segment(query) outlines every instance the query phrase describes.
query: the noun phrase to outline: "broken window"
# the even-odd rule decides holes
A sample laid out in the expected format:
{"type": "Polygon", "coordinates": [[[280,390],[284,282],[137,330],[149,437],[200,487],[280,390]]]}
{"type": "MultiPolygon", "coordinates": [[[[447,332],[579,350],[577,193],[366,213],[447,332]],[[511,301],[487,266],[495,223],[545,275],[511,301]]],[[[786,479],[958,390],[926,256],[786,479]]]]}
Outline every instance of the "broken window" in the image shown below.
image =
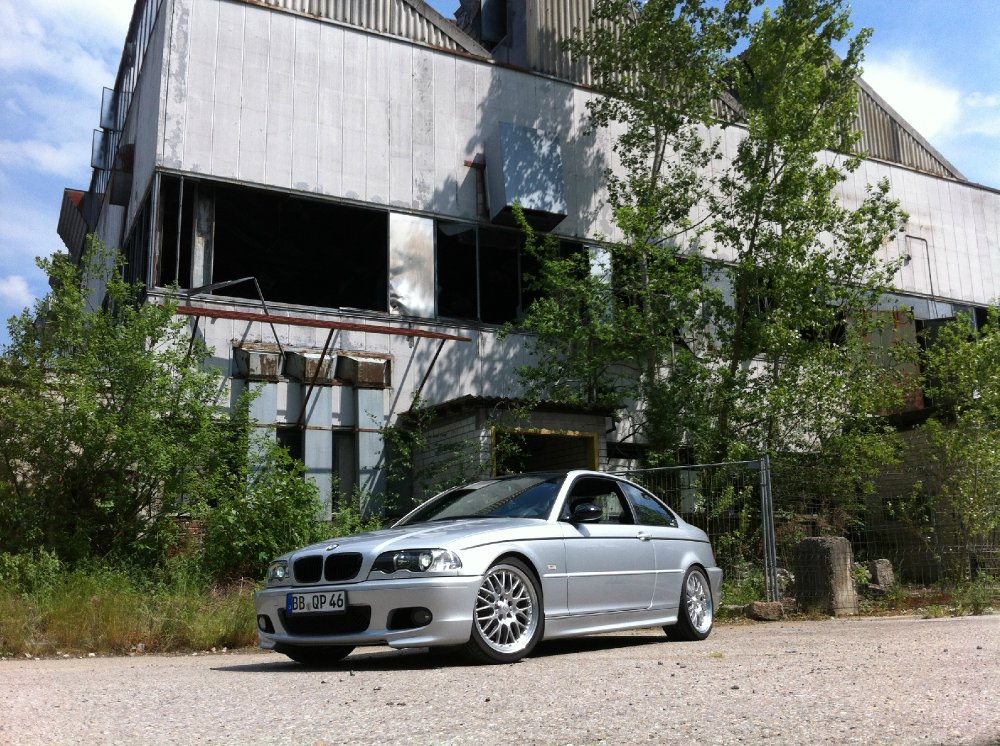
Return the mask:
{"type": "Polygon", "coordinates": [[[438,221],[436,235],[437,311],[440,316],[462,319],[478,319],[477,278],[478,273],[476,227],[470,224],[438,221]]]}
{"type": "Polygon", "coordinates": [[[191,288],[191,260],[193,207],[197,191],[197,182],[166,175],[161,176],[160,198],[161,231],[160,250],[154,280],[156,286],[163,287],[174,285],[184,288],[191,288]]]}
{"type": "Polygon", "coordinates": [[[482,228],[479,232],[479,291],[480,321],[492,324],[502,324],[518,319],[520,306],[520,251],[523,244],[522,236],[516,232],[482,228]]]}
{"type": "MultiPolygon", "coordinates": [[[[336,204],[254,189],[217,185],[215,191],[214,269],[212,283],[255,276],[266,300],[304,305],[386,311],[388,304],[388,216],[386,212],[336,204]]],[[[225,288],[225,295],[256,299],[256,290],[250,282],[225,288]]]]}
{"type": "Polygon", "coordinates": [[[390,313],[407,316],[434,317],[434,276],[435,267],[434,256],[434,223],[432,219],[396,213],[391,213],[389,224],[389,273],[390,313]]]}
{"type": "Polygon", "coordinates": [[[130,232],[122,247],[122,253],[125,263],[122,269],[122,278],[131,283],[147,284],[148,250],[149,244],[151,212],[148,198],[134,218],[130,232]]]}

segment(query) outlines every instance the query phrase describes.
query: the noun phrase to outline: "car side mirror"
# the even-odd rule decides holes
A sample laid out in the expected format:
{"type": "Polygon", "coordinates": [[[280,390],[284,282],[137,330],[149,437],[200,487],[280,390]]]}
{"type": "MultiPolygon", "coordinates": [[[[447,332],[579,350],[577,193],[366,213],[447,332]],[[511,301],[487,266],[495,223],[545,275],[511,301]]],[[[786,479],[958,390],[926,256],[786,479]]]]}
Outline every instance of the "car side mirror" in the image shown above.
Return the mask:
{"type": "Polygon", "coordinates": [[[603,515],[603,509],[598,505],[592,502],[583,502],[576,505],[572,511],[571,522],[576,523],[587,523],[599,521],[603,515]]]}

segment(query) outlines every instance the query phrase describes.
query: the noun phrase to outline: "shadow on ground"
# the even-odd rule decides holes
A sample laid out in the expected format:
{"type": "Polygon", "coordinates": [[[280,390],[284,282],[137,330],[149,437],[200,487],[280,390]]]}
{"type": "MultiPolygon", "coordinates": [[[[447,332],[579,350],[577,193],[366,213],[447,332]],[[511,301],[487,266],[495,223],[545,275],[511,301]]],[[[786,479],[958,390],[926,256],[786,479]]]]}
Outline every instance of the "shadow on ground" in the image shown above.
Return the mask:
{"type": "MultiPolygon", "coordinates": [[[[271,661],[213,667],[213,671],[232,673],[297,673],[321,671],[396,671],[475,667],[479,665],[471,662],[455,648],[435,649],[421,648],[402,650],[388,650],[384,648],[377,648],[368,653],[362,648],[339,663],[323,666],[307,666],[294,662],[280,654],[274,654],[271,661]]],[[[609,635],[548,641],[540,643],[528,660],[551,658],[586,652],[627,648],[666,643],[666,639],[661,630],[641,634],[609,635]]]]}

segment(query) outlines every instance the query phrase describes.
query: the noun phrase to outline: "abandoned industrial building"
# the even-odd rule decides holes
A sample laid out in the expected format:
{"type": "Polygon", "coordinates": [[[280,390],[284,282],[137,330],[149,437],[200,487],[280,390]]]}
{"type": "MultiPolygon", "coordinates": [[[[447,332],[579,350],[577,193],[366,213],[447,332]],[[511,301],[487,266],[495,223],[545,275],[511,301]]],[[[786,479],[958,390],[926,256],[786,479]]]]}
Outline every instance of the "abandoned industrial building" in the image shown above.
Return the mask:
{"type": "MultiPolygon", "coordinates": [[[[454,23],[420,0],[137,0],[116,80],[94,118],[93,178],[87,191],[66,190],[58,232],[76,259],[90,231],[126,255],[129,278],[145,282],[152,300],[178,285],[192,334],[203,335],[234,399],[245,386],[256,387],[253,416],[304,461],[328,511],[351,488],[381,493],[386,479],[384,431],[420,400],[436,414],[426,436],[437,444],[464,449],[490,472],[500,431],[493,427],[493,410],[519,395],[516,368],[530,361],[520,334],[499,334],[527,305],[522,234],[512,226],[511,206],[520,201],[534,225],[577,247],[616,234],[603,188],[603,163],[611,148],[608,133],[585,131],[588,71],[553,42],[584,23],[590,3],[561,0],[509,1],[499,16],[482,9],[500,5],[464,0],[454,23]]],[[[898,302],[914,311],[902,334],[966,311],[981,315],[1000,293],[1000,191],[969,182],[861,80],[860,117],[866,161],[842,189],[844,200],[855,203],[867,184],[886,178],[910,217],[905,231],[886,249],[887,257],[906,257],[896,280],[898,302]]],[[[610,413],[553,406],[536,410],[521,430],[529,445],[526,466],[610,468],[634,454],[620,439],[610,413]]],[[[714,132],[730,154],[741,133],[737,125],[714,132]]]]}

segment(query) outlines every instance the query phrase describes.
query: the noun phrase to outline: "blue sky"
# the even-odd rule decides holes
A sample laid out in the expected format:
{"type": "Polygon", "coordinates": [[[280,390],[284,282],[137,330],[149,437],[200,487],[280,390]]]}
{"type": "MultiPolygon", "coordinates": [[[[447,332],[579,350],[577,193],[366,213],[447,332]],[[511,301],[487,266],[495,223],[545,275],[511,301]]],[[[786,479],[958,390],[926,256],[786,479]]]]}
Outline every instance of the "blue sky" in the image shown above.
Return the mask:
{"type": "MultiPolygon", "coordinates": [[[[131,0],[0,0],[0,318],[4,319],[29,305],[47,289],[44,275],[35,268],[34,259],[63,249],[55,231],[64,187],[86,189],[90,179],[89,164],[92,130],[98,126],[102,87],[112,86],[132,8],[131,0]]],[[[875,28],[865,64],[865,79],[970,180],[1000,189],[1000,0],[856,0],[852,3],[856,25],[875,28]]],[[[450,18],[459,2],[438,0],[431,3],[450,18]]],[[[0,330],[0,344],[8,341],[5,324],[0,330]]]]}

